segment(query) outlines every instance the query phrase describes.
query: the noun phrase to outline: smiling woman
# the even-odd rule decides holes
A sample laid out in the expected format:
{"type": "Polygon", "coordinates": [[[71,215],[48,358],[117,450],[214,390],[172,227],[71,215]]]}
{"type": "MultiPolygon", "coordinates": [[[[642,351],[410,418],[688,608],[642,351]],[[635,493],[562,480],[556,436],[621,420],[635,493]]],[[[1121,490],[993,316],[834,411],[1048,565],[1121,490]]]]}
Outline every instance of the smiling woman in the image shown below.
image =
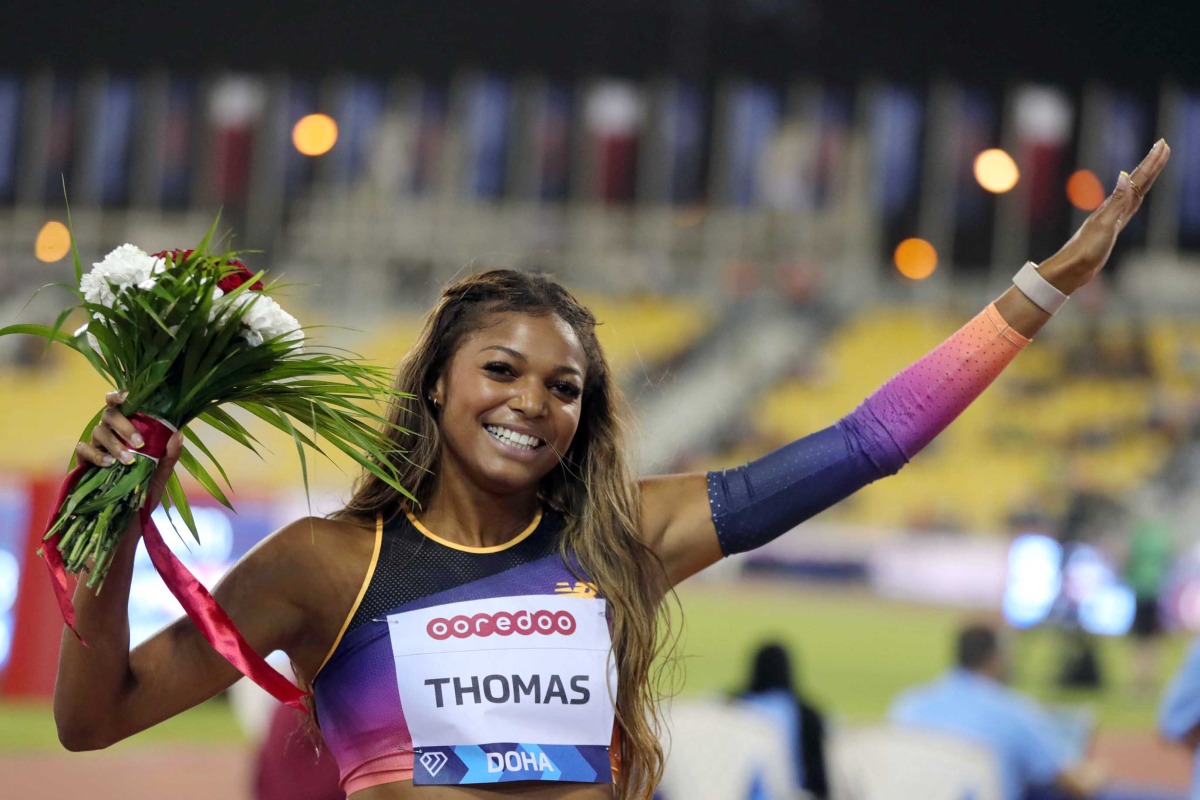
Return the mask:
{"type": "MultiPolygon", "coordinates": [[[[1161,142],[1062,249],[1038,268],[1022,270],[1015,285],[941,345],[890,380],[838,423],[733,471],[636,479],[629,466],[623,428],[624,404],[595,335],[596,319],[561,286],[545,276],[498,270],[473,276],[447,287],[398,371],[397,388],[417,399],[389,409],[390,458],[409,496],[366,472],[343,509],[329,518],[301,520],[276,532],[240,562],[213,592],[258,653],[285,649],[312,695],[316,719],[339,764],[343,787],[358,800],[515,797],[648,800],[662,775],[663,755],[654,724],[659,688],[651,665],[673,639],[663,626],[663,601],[674,585],[730,554],[758,547],[872,481],[897,471],[978,396],[1051,317],[1046,304],[1092,280],[1168,158],[1161,142]]],[[[93,647],[64,636],[55,704],[60,738],[71,749],[101,748],[191,707],[229,686],[239,676],[184,619],[129,652],[125,606],[138,529],[132,528],[114,560],[103,596],[77,594],[78,629],[93,647]]],[[[134,430],[113,405],[79,455],[92,463],[126,455],[134,430]]],[[[177,441],[157,467],[154,503],[178,456],[177,441]]]]}

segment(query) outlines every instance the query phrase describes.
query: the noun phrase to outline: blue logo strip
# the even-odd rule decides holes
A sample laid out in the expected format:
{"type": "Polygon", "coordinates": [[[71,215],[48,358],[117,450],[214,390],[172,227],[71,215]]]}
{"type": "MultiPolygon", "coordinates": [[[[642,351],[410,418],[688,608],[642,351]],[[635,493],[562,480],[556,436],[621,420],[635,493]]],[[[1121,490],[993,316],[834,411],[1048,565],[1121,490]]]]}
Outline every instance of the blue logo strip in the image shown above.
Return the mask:
{"type": "Polygon", "coordinates": [[[456,785],[462,782],[469,770],[468,765],[456,754],[455,748],[439,747],[437,748],[423,748],[414,755],[413,774],[414,785],[426,785],[433,784],[456,785]]]}
{"type": "Polygon", "coordinates": [[[547,763],[552,764],[552,768],[543,772],[541,780],[550,781],[555,781],[560,780],[562,775],[561,768],[556,762],[545,753],[542,747],[534,744],[526,744],[522,747],[538,758],[538,764],[547,763]]]}
{"type": "Polygon", "coordinates": [[[559,781],[589,783],[611,783],[612,779],[608,748],[603,746],[542,745],[521,743],[494,743],[490,744],[450,747],[424,747],[414,758],[413,785],[441,785],[482,784],[516,781],[559,781]]]}
{"type": "Polygon", "coordinates": [[[612,778],[609,748],[601,746],[582,746],[546,745],[541,747],[548,757],[558,765],[564,776],[561,780],[582,781],[597,783],[612,783],[612,778]],[[568,775],[589,777],[564,777],[568,775]]]}

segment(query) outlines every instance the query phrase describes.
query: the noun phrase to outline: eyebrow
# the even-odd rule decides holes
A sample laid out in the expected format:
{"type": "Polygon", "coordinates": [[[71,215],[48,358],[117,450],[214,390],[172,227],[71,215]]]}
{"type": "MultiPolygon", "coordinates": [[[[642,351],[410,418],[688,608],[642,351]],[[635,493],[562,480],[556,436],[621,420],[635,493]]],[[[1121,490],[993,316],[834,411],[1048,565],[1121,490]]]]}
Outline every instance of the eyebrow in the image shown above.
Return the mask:
{"type": "MultiPolygon", "coordinates": [[[[521,352],[509,347],[501,345],[491,345],[480,349],[480,353],[491,350],[495,350],[503,352],[520,361],[524,362],[528,361],[527,357],[521,352]]],[[[583,376],[581,371],[573,367],[565,365],[561,365],[555,368],[555,373],[568,373],[576,376],[582,379],[583,376]]]]}

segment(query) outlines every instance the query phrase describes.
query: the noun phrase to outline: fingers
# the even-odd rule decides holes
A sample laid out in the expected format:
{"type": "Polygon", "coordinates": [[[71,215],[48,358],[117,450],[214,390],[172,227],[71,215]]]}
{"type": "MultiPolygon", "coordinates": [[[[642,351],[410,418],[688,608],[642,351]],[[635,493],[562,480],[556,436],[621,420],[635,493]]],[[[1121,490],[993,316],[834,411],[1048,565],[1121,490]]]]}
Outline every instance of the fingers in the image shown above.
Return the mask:
{"type": "Polygon", "coordinates": [[[157,506],[165,490],[167,482],[179,458],[182,447],[182,434],[176,431],[168,441],[164,454],[158,463],[151,481],[151,489],[148,496],[148,500],[152,508],[157,506]]]}
{"type": "Polygon", "coordinates": [[[1088,219],[1085,223],[1085,227],[1093,221],[1119,232],[1132,215],[1134,209],[1132,205],[1133,193],[1130,183],[1130,176],[1123,171],[1119,175],[1117,183],[1113,191],[1088,219]]]}
{"type": "Polygon", "coordinates": [[[109,401],[109,405],[105,409],[101,418],[102,424],[113,430],[125,443],[134,448],[144,447],[144,441],[131,421],[120,412],[118,405],[109,401]]]}
{"type": "Polygon", "coordinates": [[[1112,226],[1118,233],[1139,210],[1145,196],[1163,170],[1170,156],[1170,149],[1165,140],[1161,139],[1152,146],[1146,156],[1131,174],[1122,172],[1119,177],[1115,190],[1094,213],[1092,218],[1112,226]]]}
{"type": "Polygon", "coordinates": [[[1133,212],[1136,213],[1143,200],[1164,168],[1170,156],[1170,149],[1164,140],[1160,139],[1151,149],[1147,155],[1130,176],[1133,188],[1134,202],[1133,212]]]}
{"type": "Polygon", "coordinates": [[[118,460],[126,464],[132,464],[136,456],[130,448],[138,449],[144,446],[144,440],[130,420],[121,413],[120,406],[127,397],[128,392],[114,390],[106,395],[106,407],[102,413],[100,423],[93,429],[90,443],[79,442],[76,447],[76,453],[79,459],[102,467],[109,466],[118,460]]]}
{"type": "Polygon", "coordinates": [[[95,449],[103,450],[125,464],[132,464],[136,457],[134,453],[127,447],[125,441],[115,433],[111,426],[103,421],[92,429],[91,446],[95,449]]]}
{"type": "Polygon", "coordinates": [[[89,463],[99,467],[105,467],[110,466],[115,463],[114,457],[85,442],[78,442],[75,447],[75,451],[78,463],[89,463]]]}

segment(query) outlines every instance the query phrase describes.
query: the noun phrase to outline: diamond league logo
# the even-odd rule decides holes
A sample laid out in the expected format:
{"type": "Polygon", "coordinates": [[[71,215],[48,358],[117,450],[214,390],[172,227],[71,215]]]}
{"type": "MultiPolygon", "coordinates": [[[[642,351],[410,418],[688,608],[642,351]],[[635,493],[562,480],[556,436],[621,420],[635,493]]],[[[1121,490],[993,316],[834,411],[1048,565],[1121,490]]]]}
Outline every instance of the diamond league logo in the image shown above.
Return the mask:
{"type": "Polygon", "coordinates": [[[421,755],[420,760],[421,764],[427,769],[431,777],[436,776],[438,773],[448,761],[448,756],[442,752],[436,751],[431,751],[421,755]]]}

